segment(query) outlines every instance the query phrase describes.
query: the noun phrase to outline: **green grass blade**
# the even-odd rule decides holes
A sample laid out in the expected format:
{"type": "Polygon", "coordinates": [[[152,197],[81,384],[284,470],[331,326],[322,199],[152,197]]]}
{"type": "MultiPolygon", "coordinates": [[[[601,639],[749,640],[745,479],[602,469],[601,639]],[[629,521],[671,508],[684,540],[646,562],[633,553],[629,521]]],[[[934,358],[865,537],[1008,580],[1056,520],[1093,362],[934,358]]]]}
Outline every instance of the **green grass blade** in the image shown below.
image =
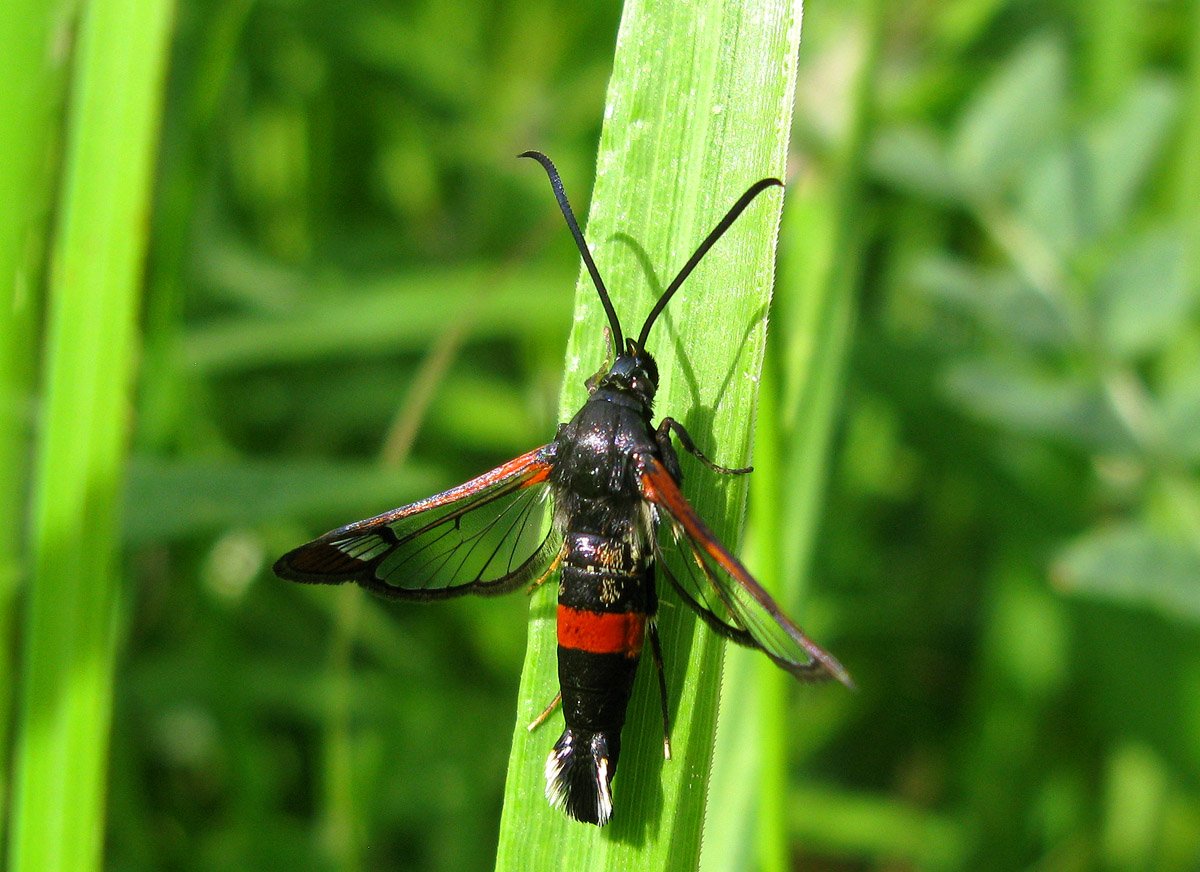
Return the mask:
{"type": "MultiPolygon", "coordinates": [[[[45,215],[52,187],[45,156],[52,139],[64,80],[65,59],[44,49],[54,41],[55,26],[62,26],[74,2],[47,3],[42,0],[12,0],[0,7],[0,330],[0,677],[0,748],[7,749],[13,693],[11,649],[14,598],[24,570],[23,538],[25,529],[33,367],[33,334],[38,305],[37,284],[45,215]]],[[[0,767],[0,845],[7,817],[8,771],[0,767]]]]}
{"type": "Polygon", "coordinates": [[[87,6],[76,56],[60,219],[53,250],[42,428],[36,472],[31,564],[32,576],[25,630],[9,867],[16,872],[83,872],[100,867],[104,814],[105,780],[116,639],[118,498],[126,438],[141,261],[146,242],[146,215],[171,10],[168,1],[98,0],[87,6]]]}
{"type": "MultiPolygon", "coordinates": [[[[352,279],[307,287],[298,279],[300,304],[293,304],[286,315],[272,314],[239,315],[192,328],[182,340],[182,354],[187,368],[204,372],[222,372],[268,365],[347,357],[364,357],[394,354],[399,350],[421,351],[444,326],[446,312],[472,312],[472,339],[528,334],[559,327],[569,315],[569,301],[563,293],[563,271],[525,270],[498,278],[488,267],[452,268],[428,274],[403,275],[366,282],[352,279]],[[357,286],[353,296],[338,291],[343,284],[357,286]],[[405,301],[405,307],[396,307],[397,298],[405,301]]],[[[239,282],[254,282],[256,273],[241,268],[239,282]]],[[[258,273],[268,283],[271,277],[258,273]]]]}
{"type": "MultiPolygon", "coordinates": [[[[765,7],[728,2],[686,6],[628,3],[622,19],[599,153],[587,234],[626,331],[635,335],[655,296],[735,199],[756,179],[784,172],[800,23],[800,3],[780,3],[765,7]]],[[[566,856],[574,867],[593,869],[695,869],[698,862],[717,705],[722,644],[667,593],[660,611],[671,696],[673,761],[663,762],[659,705],[649,663],[640,672],[623,737],[621,768],[614,785],[616,813],[604,830],[573,822],[548,806],[543,796],[543,762],[563,723],[559,714],[531,735],[524,728],[556,692],[553,585],[547,585],[535,596],[501,828],[497,870],[559,868],[566,856]]],[[[656,413],[680,418],[705,451],[729,466],[748,459],[773,273],[773,243],[782,199],[773,191],[754,204],[700,266],[649,338],[663,375],[656,413]]],[[[577,288],[575,329],[569,343],[561,412],[564,419],[577,411],[585,396],[583,381],[604,359],[602,308],[585,274],[577,288]]],[[[688,496],[725,542],[737,544],[746,483],[719,483],[713,475],[685,459],[688,496]]],[[[580,180],[567,178],[566,185],[581,200],[580,180]]]]}
{"type": "MultiPolygon", "coordinates": [[[[764,373],[750,515],[755,564],[791,615],[808,624],[805,606],[811,554],[828,467],[830,444],[853,327],[858,273],[864,255],[858,199],[866,129],[881,34],[881,3],[870,0],[856,26],[863,56],[848,88],[846,134],[835,143],[826,170],[809,175],[802,190],[794,191],[785,209],[780,240],[780,291],[773,306],[773,342],[764,373]]],[[[730,651],[717,752],[721,760],[714,777],[731,796],[718,827],[705,845],[704,869],[786,870],[791,867],[790,757],[802,741],[789,703],[797,695],[796,682],[753,651],[730,651]]],[[[845,701],[840,688],[805,688],[800,691],[808,712],[805,722],[814,720],[814,708],[845,701]]]]}
{"type": "MultiPolygon", "coordinates": [[[[839,146],[825,190],[817,193],[811,204],[826,214],[820,219],[829,229],[814,236],[825,244],[815,249],[806,241],[806,227],[799,220],[786,225],[780,248],[792,268],[790,286],[800,292],[779,306],[788,339],[767,387],[780,391],[780,429],[771,433],[781,437],[771,450],[776,479],[773,500],[769,483],[754,506],[754,516],[766,538],[762,550],[775,566],[782,600],[790,610],[797,607],[809,586],[809,566],[819,518],[819,507],[828,474],[827,461],[855,319],[857,288],[866,253],[860,197],[865,149],[883,31],[884,5],[882,0],[869,0],[864,9],[863,58],[854,80],[846,136],[839,146]]],[[[788,705],[795,684],[768,663],[759,663],[763,719],[762,804],[759,820],[759,855],[763,872],[785,872],[790,866],[791,822],[788,777],[793,730],[788,705]]]]}

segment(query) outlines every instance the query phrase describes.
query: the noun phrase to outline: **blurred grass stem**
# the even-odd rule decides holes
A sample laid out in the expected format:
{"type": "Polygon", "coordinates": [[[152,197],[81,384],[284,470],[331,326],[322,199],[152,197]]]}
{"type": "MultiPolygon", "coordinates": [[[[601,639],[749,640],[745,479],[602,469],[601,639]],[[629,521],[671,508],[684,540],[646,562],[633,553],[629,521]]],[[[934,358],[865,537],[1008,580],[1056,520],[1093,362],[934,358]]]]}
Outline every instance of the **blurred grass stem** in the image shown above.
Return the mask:
{"type": "Polygon", "coordinates": [[[124,468],[142,262],[146,246],[150,178],[158,135],[161,89],[173,7],[166,1],[98,0],[85,7],[75,54],[65,171],[51,266],[43,406],[34,483],[31,584],[25,621],[9,862],[12,872],[85,872],[101,867],[107,766],[120,596],[118,496],[124,468]]]}

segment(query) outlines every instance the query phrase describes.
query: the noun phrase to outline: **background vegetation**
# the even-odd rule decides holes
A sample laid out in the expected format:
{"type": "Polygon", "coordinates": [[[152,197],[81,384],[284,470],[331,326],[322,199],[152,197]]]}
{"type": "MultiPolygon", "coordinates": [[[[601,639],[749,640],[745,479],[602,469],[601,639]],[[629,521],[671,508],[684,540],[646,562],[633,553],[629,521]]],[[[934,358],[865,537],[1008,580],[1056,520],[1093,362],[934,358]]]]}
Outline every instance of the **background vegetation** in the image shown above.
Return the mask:
{"type": "MultiPolygon", "coordinates": [[[[806,627],[850,668],[861,690],[789,687],[772,715],[769,690],[724,712],[702,865],[817,869],[1194,869],[1200,858],[1200,327],[1197,312],[1200,170],[1200,10],[1187,2],[975,0],[880,6],[812,0],[806,7],[790,175],[757,444],[766,463],[751,485],[749,561],[799,580],[788,596],[806,627]],[[825,413],[834,424],[825,435],[803,429],[825,413]],[[815,318],[818,344],[795,338],[815,318]]],[[[196,0],[177,6],[149,230],[136,398],[120,540],[107,535],[107,514],[75,531],[99,555],[124,554],[104,860],[109,869],[483,869],[493,864],[527,617],[525,598],[404,608],[342,591],[285,585],[268,574],[274,556],[327,527],[433,492],[546,440],[554,427],[577,261],[542,177],[512,156],[533,146],[554,155],[581,212],[591,183],[619,13],[615,3],[382,4],[286,0],[196,0]]],[[[23,264],[13,307],[4,306],[0,625],[12,676],[40,657],[26,586],[46,544],[30,523],[33,424],[47,411],[53,367],[36,348],[51,337],[43,254],[62,244],[59,168],[75,154],[46,109],[64,103],[72,5],[17,2],[0,11],[0,34],[54,47],[33,101],[0,85],[0,268],[23,264]],[[12,167],[39,165],[28,188],[9,184],[12,167]]],[[[10,767],[1,783],[9,844],[21,824],[10,767]]],[[[4,677],[0,704],[29,690],[4,677]]],[[[726,677],[756,666],[730,656],[726,677]]],[[[0,735],[16,746],[20,715],[0,735]]]]}

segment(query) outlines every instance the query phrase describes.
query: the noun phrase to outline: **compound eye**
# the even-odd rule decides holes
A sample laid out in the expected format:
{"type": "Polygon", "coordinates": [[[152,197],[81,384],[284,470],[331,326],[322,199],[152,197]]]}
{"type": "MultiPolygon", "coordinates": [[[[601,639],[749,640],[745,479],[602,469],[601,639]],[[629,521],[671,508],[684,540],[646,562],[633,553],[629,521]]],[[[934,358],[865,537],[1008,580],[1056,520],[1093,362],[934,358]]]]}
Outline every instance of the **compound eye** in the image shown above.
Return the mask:
{"type": "Polygon", "coordinates": [[[653,382],[648,373],[644,369],[640,368],[631,374],[630,383],[630,388],[639,393],[643,393],[652,389],[653,382]]]}

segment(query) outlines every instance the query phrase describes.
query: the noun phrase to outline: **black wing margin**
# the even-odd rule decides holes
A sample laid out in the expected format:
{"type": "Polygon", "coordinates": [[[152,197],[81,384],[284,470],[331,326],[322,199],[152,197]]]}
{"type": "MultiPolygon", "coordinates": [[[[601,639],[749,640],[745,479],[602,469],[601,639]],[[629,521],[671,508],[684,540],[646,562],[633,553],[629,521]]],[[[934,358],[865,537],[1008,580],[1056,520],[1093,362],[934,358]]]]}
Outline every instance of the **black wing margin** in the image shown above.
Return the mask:
{"type": "Polygon", "coordinates": [[[798,678],[811,681],[833,678],[850,687],[854,686],[849,674],[835,658],[810,639],[786,615],[737,558],[720,543],[683,496],[676,482],[659,460],[646,454],[638,457],[640,485],[643,497],[655,507],[677,537],[679,561],[659,560],[663,573],[683,599],[714,630],[738,643],[761,650],[776,664],[798,678]]]}
{"type": "Polygon", "coordinates": [[[294,582],[334,584],[353,581],[375,593],[395,599],[436,600],[469,594],[494,595],[506,593],[538,578],[560,550],[560,538],[554,530],[545,531],[539,508],[544,500],[553,460],[552,444],[530,452],[450,490],[330,532],[282,556],[274,566],[275,575],[294,582]]]}

